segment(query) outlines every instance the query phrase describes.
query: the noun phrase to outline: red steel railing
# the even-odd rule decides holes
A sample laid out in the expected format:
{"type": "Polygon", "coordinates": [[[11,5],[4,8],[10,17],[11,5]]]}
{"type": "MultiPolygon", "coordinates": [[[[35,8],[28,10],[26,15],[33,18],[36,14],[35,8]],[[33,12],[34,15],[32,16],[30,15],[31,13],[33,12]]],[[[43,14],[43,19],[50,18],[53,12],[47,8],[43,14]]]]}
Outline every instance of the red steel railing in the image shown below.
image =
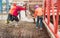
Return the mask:
{"type": "Polygon", "coordinates": [[[56,38],[60,38],[59,34],[58,33],[58,25],[59,17],[60,5],[60,0],[45,0],[44,5],[44,17],[45,15],[44,19],[45,21],[45,17],[47,20],[46,23],[47,25],[51,31],[55,36],[56,38]],[[50,18],[51,20],[50,16],[50,12],[51,14],[50,10],[52,10],[53,21],[53,25],[50,24],[50,18]],[[56,6],[56,11],[57,9],[56,16],[54,11],[55,10],[54,7],[56,6]],[[54,3],[54,1],[55,1],[55,2],[54,3]],[[52,28],[52,26],[53,26],[53,27],[52,28]],[[47,18],[46,17],[47,16],[47,18]]]}

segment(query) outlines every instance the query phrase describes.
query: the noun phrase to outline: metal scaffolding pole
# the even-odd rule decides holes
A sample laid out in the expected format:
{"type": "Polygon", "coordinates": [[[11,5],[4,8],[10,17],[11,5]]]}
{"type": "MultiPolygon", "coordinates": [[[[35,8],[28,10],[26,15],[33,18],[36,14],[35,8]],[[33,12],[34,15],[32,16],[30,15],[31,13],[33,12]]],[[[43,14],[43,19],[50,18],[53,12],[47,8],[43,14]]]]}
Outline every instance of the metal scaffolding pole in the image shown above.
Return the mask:
{"type": "Polygon", "coordinates": [[[0,0],[0,13],[2,13],[2,0],[0,0]]]}
{"type": "Polygon", "coordinates": [[[9,11],[9,0],[6,0],[6,10],[8,14],[9,11]]]}

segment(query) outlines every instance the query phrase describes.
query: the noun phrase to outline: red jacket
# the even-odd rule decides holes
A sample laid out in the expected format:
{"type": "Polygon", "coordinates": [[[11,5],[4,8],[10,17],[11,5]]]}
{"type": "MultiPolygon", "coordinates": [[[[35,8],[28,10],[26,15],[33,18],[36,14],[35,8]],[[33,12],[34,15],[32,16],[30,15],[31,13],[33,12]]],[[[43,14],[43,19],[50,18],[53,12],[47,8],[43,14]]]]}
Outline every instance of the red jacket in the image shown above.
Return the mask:
{"type": "Polygon", "coordinates": [[[27,9],[20,6],[14,6],[10,9],[9,13],[14,16],[18,16],[18,11],[25,10],[27,9]]]}

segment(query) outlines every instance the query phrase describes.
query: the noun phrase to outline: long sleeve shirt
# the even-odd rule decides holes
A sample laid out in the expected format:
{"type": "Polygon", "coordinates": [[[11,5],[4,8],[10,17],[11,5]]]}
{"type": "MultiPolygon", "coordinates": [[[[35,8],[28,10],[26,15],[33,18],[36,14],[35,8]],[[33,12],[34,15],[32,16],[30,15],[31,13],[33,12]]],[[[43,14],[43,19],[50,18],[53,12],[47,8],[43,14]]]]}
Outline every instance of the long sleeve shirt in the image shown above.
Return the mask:
{"type": "Polygon", "coordinates": [[[18,11],[25,10],[27,9],[20,6],[14,6],[12,7],[11,8],[9,12],[10,14],[14,16],[18,16],[18,11]]]}
{"type": "Polygon", "coordinates": [[[43,9],[42,8],[39,8],[35,9],[34,17],[38,16],[42,16],[43,14],[43,9]]]}

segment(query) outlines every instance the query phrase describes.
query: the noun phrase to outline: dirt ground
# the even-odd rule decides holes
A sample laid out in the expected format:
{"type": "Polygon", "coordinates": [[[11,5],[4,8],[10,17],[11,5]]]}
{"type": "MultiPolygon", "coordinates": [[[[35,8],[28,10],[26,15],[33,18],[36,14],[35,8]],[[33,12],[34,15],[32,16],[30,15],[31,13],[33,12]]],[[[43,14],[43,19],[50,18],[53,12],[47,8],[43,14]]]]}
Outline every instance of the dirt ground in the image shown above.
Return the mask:
{"type": "Polygon", "coordinates": [[[36,26],[34,23],[26,22],[20,22],[18,23],[18,27],[14,27],[16,26],[12,24],[5,24],[1,22],[0,25],[0,38],[50,38],[48,35],[47,31],[46,33],[46,29],[43,25],[43,30],[41,32],[40,30],[36,31],[35,25],[36,26]]]}

